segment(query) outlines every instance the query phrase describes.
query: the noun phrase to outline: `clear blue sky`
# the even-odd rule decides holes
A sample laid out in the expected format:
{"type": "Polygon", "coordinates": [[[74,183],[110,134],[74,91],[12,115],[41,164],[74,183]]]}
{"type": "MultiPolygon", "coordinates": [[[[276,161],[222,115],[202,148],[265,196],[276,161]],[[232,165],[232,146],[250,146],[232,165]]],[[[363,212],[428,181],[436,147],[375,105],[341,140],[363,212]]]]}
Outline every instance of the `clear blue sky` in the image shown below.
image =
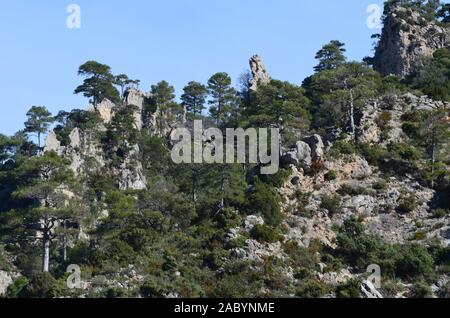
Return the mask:
{"type": "Polygon", "coordinates": [[[150,85],[164,79],[176,87],[178,95],[189,80],[205,82],[214,72],[227,71],[235,81],[247,67],[249,57],[256,53],[260,54],[273,78],[287,80],[298,84],[313,71],[315,52],[325,43],[335,38],[346,43],[349,58],[358,60],[372,53],[372,40],[370,35],[380,30],[367,28],[367,7],[371,4],[383,5],[381,0],[228,0],[224,1],[208,0],[57,0],[13,0],[0,3],[0,37],[1,41],[0,60],[0,133],[11,134],[22,128],[27,110],[33,105],[45,105],[54,113],[61,109],[86,108],[87,100],[81,96],[73,95],[73,90],[83,80],[76,75],[78,66],[88,60],[95,60],[110,65],[115,74],[124,73],[142,81],[141,89],[148,91],[150,85]],[[81,8],[81,29],[67,29],[67,6],[72,3],[78,4],[81,8]]]}

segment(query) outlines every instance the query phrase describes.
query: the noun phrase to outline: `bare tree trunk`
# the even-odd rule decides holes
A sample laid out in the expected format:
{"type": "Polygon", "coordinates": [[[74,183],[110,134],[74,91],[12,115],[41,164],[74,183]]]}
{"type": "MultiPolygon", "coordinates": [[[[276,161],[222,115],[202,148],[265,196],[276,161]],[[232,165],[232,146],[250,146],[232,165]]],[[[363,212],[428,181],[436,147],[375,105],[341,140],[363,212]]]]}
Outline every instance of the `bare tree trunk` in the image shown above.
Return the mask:
{"type": "Polygon", "coordinates": [[[221,192],[221,199],[219,208],[221,211],[223,210],[225,205],[224,206],[224,201],[225,183],[225,174],[223,170],[222,169],[221,180],[220,190],[221,192]]]}
{"type": "Polygon", "coordinates": [[[194,203],[194,205],[197,201],[197,171],[194,167],[192,170],[192,199],[194,203]]]}
{"type": "Polygon", "coordinates": [[[63,260],[66,261],[67,259],[67,240],[66,231],[67,227],[66,225],[66,221],[64,221],[63,224],[64,231],[63,236],[64,234],[63,243],[63,260]]]}
{"type": "Polygon", "coordinates": [[[41,134],[42,133],[38,132],[38,144],[39,150],[38,150],[40,154],[41,150],[41,134]]]}
{"type": "Polygon", "coordinates": [[[435,170],[434,167],[436,160],[436,148],[434,140],[432,143],[431,154],[431,161],[432,159],[431,170],[432,178],[431,184],[431,188],[434,189],[435,183],[433,179],[434,171],[435,170]]]}
{"type": "Polygon", "coordinates": [[[350,101],[349,118],[350,128],[353,138],[355,138],[355,133],[356,129],[355,129],[354,110],[354,99],[353,92],[350,88],[350,101]]]}
{"type": "Polygon", "coordinates": [[[47,272],[49,271],[49,267],[50,247],[50,235],[47,230],[46,229],[43,235],[43,247],[42,266],[42,272],[47,272]]]}

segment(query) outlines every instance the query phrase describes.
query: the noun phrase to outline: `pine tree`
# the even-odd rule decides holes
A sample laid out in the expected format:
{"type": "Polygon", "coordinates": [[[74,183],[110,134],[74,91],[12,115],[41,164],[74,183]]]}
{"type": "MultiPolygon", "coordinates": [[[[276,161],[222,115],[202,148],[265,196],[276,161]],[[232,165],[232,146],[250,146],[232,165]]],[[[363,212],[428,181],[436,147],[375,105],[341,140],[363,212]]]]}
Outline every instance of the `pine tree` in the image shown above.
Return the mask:
{"type": "Polygon", "coordinates": [[[46,134],[50,126],[54,121],[54,119],[49,111],[43,106],[34,106],[28,111],[27,115],[28,119],[25,123],[25,133],[35,134],[38,140],[38,147],[41,148],[41,135],[46,134]]]}
{"type": "Polygon", "coordinates": [[[165,81],[163,81],[151,86],[151,102],[154,106],[157,112],[158,116],[158,126],[160,137],[165,137],[165,130],[168,126],[170,122],[174,121],[177,114],[181,110],[179,105],[174,101],[175,97],[175,88],[165,81]]]}
{"type": "Polygon", "coordinates": [[[419,134],[421,142],[425,149],[430,161],[432,185],[431,185],[434,189],[434,180],[436,176],[434,176],[436,168],[436,164],[441,158],[441,160],[450,154],[447,146],[450,141],[450,124],[448,120],[448,112],[444,109],[438,109],[436,110],[424,113],[424,118],[419,123],[419,134]],[[446,154],[441,154],[441,150],[445,150],[446,154]]]}
{"type": "Polygon", "coordinates": [[[334,40],[329,43],[323,46],[321,50],[318,51],[316,55],[316,59],[319,60],[319,64],[313,69],[317,72],[334,69],[346,62],[346,58],[344,54],[347,50],[344,48],[345,44],[336,40],[334,40]]]}
{"type": "Polygon", "coordinates": [[[235,112],[237,107],[236,91],[231,85],[231,79],[227,73],[215,73],[208,81],[208,90],[210,97],[209,103],[210,105],[210,111],[211,117],[216,121],[216,125],[223,126],[227,124],[230,120],[235,112]]]}
{"type": "Polygon", "coordinates": [[[42,234],[38,237],[42,240],[42,272],[49,272],[50,250],[51,241],[55,239],[55,230],[62,221],[70,219],[73,213],[67,203],[69,199],[67,193],[73,184],[73,172],[68,168],[69,162],[53,152],[46,152],[44,155],[30,158],[17,168],[17,177],[18,183],[16,191],[12,194],[15,199],[27,201],[29,205],[23,208],[19,217],[22,219],[22,224],[29,236],[33,237],[36,231],[42,234]]]}
{"type": "Polygon", "coordinates": [[[193,81],[188,83],[188,85],[183,89],[184,93],[181,97],[182,104],[186,109],[187,112],[193,114],[194,118],[198,115],[201,115],[203,110],[205,109],[205,105],[207,94],[207,88],[203,84],[193,81]]]}
{"type": "Polygon", "coordinates": [[[138,87],[140,82],[140,80],[135,80],[129,79],[128,75],[122,74],[118,74],[120,75],[114,76],[114,84],[117,85],[120,89],[120,94],[122,99],[124,99],[126,90],[132,87],[138,87]]]}
{"type": "Polygon", "coordinates": [[[105,99],[108,99],[114,102],[120,101],[119,93],[114,86],[114,77],[111,73],[111,70],[109,66],[93,61],[89,61],[79,67],[78,75],[86,77],[83,84],[77,87],[74,92],[76,94],[83,93],[84,97],[92,98],[92,103],[95,109],[97,109],[98,104],[105,99]]]}
{"type": "Polygon", "coordinates": [[[317,73],[310,78],[306,86],[307,94],[319,107],[314,110],[316,117],[315,128],[332,127],[336,127],[345,128],[352,137],[356,137],[355,113],[358,108],[363,107],[368,100],[376,95],[380,81],[379,75],[365,64],[356,62],[350,62],[341,65],[335,69],[327,70],[317,73]]]}
{"type": "MultiPolygon", "coordinates": [[[[252,94],[252,102],[246,113],[250,126],[257,127],[276,128],[280,130],[280,134],[284,137],[287,143],[290,137],[296,139],[294,135],[299,135],[304,132],[308,131],[310,125],[311,117],[307,108],[309,104],[308,100],[304,95],[304,90],[300,87],[289,83],[276,80],[272,80],[269,84],[260,86],[257,91],[252,94]]],[[[280,138],[280,150],[281,152],[282,141],[280,138]]]]}

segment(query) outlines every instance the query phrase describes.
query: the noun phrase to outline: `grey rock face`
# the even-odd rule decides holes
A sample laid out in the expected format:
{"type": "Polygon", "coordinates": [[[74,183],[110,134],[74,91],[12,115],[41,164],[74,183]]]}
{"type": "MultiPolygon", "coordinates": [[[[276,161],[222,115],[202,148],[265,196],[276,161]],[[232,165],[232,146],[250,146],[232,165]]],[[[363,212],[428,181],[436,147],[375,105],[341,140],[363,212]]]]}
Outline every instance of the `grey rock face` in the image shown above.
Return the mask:
{"type": "Polygon", "coordinates": [[[376,288],[374,286],[370,281],[364,281],[361,286],[361,291],[364,297],[367,298],[374,299],[379,298],[383,298],[383,297],[380,292],[378,292],[376,288]]]}
{"type": "MultiPolygon", "coordinates": [[[[102,102],[97,105],[97,109],[104,123],[110,123],[114,114],[114,112],[115,104],[110,101],[111,100],[105,99],[102,102]]],[[[95,111],[95,109],[93,105],[89,105],[88,110],[89,111],[95,111]]]]}
{"type": "Polygon", "coordinates": [[[445,47],[449,39],[449,30],[434,23],[426,20],[415,9],[401,7],[397,4],[386,4],[386,17],[380,41],[376,50],[374,61],[374,68],[384,75],[388,75],[392,74],[404,77],[410,74],[415,64],[421,56],[430,56],[438,49],[445,47]]]}
{"type": "Polygon", "coordinates": [[[53,131],[49,133],[46,140],[46,144],[44,148],[44,152],[47,152],[54,151],[59,154],[61,154],[61,144],[57,138],[56,134],[53,131]]]}
{"type": "Polygon", "coordinates": [[[258,55],[254,55],[250,60],[250,66],[253,78],[251,82],[251,88],[249,88],[253,91],[257,90],[259,84],[260,85],[264,85],[270,83],[271,78],[270,77],[264,65],[260,56],[258,55]]]}
{"type": "Polygon", "coordinates": [[[250,231],[257,225],[262,225],[264,224],[264,220],[262,217],[253,215],[251,215],[247,217],[245,221],[245,229],[246,231],[250,231]]]}
{"type": "Polygon", "coordinates": [[[402,126],[402,115],[410,111],[420,110],[429,111],[441,108],[450,109],[450,102],[435,101],[426,96],[416,96],[410,93],[407,93],[402,95],[390,94],[383,95],[368,103],[358,113],[356,134],[358,141],[366,143],[386,145],[392,143],[405,142],[402,126]],[[377,123],[378,119],[383,115],[388,115],[390,119],[386,126],[387,132],[383,132],[382,128],[377,123]]]}
{"type": "Polygon", "coordinates": [[[125,101],[127,105],[133,105],[138,107],[138,111],[134,114],[136,128],[139,129],[143,128],[144,125],[142,115],[144,105],[144,101],[147,96],[141,92],[135,89],[130,88],[132,89],[128,89],[125,93],[125,101]]]}
{"type": "Polygon", "coordinates": [[[5,294],[9,285],[10,285],[13,283],[13,279],[12,278],[8,273],[4,271],[0,271],[0,296],[5,294]]]}
{"type": "Polygon", "coordinates": [[[286,151],[282,158],[282,164],[287,165],[292,165],[299,166],[310,167],[312,163],[312,154],[311,147],[306,143],[300,140],[297,144],[297,148],[286,151]]]}
{"type": "Polygon", "coordinates": [[[302,140],[310,147],[311,151],[311,156],[313,161],[320,161],[324,158],[325,152],[325,146],[320,135],[316,134],[314,135],[306,138],[302,140]]]}
{"type": "Polygon", "coordinates": [[[312,151],[310,146],[306,143],[302,141],[299,141],[297,144],[297,155],[300,162],[301,163],[307,166],[311,166],[312,160],[312,151]]]}

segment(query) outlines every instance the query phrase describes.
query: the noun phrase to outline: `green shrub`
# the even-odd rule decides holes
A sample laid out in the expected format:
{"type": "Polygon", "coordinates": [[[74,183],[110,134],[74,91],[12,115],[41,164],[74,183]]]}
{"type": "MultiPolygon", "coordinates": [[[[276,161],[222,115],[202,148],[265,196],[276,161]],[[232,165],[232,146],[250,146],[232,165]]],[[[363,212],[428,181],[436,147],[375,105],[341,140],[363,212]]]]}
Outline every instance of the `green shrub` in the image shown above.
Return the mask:
{"type": "Polygon", "coordinates": [[[57,283],[56,279],[49,273],[45,272],[46,273],[41,273],[35,274],[31,280],[24,289],[20,292],[19,297],[24,298],[52,298],[56,296],[54,293],[55,287],[57,283]]]}
{"type": "Polygon", "coordinates": [[[419,151],[415,148],[409,145],[402,143],[394,143],[396,144],[391,144],[388,146],[388,150],[390,151],[392,155],[397,156],[402,159],[405,160],[412,161],[417,160],[421,158],[421,155],[419,151]]]}
{"type": "Polygon", "coordinates": [[[388,157],[390,155],[389,154],[386,149],[385,149],[381,147],[375,146],[365,143],[359,143],[357,146],[357,152],[365,158],[369,164],[374,165],[378,165],[381,160],[388,157]]]}
{"type": "Polygon", "coordinates": [[[22,276],[18,278],[7,288],[6,296],[9,298],[17,298],[24,288],[28,285],[29,281],[26,277],[22,276]]]}
{"type": "Polygon", "coordinates": [[[387,181],[382,179],[377,181],[372,185],[373,189],[374,189],[378,191],[382,191],[387,190],[388,186],[387,181]]]}
{"type": "Polygon", "coordinates": [[[342,207],[341,202],[342,204],[342,198],[338,195],[337,195],[333,197],[328,196],[324,196],[322,197],[321,208],[325,209],[329,212],[329,216],[332,217],[337,214],[341,213],[342,207]]]}
{"type": "Polygon", "coordinates": [[[433,218],[434,218],[438,219],[447,217],[450,213],[450,210],[446,209],[439,208],[432,211],[433,218]]]}
{"type": "Polygon", "coordinates": [[[407,195],[401,195],[399,199],[399,204],[397,208],[397,212],[400,214],[407,214],[413,212],[418,206],[418,202],[416,196],[413,194],[409,194],[407,195]]]}
{"type": "Polygon", "coordinates": [[[411,244],[399,247],[399,256],[395,264],[396,269],[396,273],[399,277],[406,278],[412,278],[417,276],[429,274],[429,273],[433,272],[434,266],[434,261],[432,257],[428,252],[426,248],[421,245],[417,244],[411,244]]]}
{"type": "Polygon", "coordinates": [[[162,298],[164,297],[164,293],[163,288],[161,282],[157,282],[155,278],[150,278],[146,280],[146,281],[140,288],[140,293],[143,297],[148,298],[162,298]]]}
{"type": "Polygon", "coordinates": [[[426,282],[425,282],[422,281],[414,283],[414,284],[411,290],[411,297],[414,298],[429,298],[433,296],[433,294],[431,288],[426,282]]]}
{"type": "Polygon", "coordinates": [[[344,284],[340,285],[336,288],[336,294],[337,298],[350,298],[354,299],[357,298],[361,298],[361,284],[360,280],[356,279],[351,279],[351,280],[344,284]]]}
{"type": "Polygon", "coordinates": [[[332,170],[328,172],[324,175],[325,180],[328,181],[332,181],[337,179],[337,173],[334,171],[332,170]]]}
{"type": "Polygon", "coordinates": [[[389,124],[392,119],[392,114],[389,112],[385,112],[387,111],[380,113],[378,117],[377,117],[375,121],[377,125],[380,129],[384,130],[389,128],[389,124]]]}
{"type": "Polygon", "coordinates": [[[300,282],[296,290],[296,296],[302,298],[321,298],[330,292],[330,287],[325,284],[315,279],[308,279],[308,280],[300,282]]]}
{"type": "Polygon", "coordinates": [[[348,155],[355,154],[357,151],[356,146],[345,141],[340,141],[335,143],[332,147],[330,151],[331,156],[337,158],[341,156],[342,155],[348,155]]]}
{"type": "Polygon", "coordinates": [[[280,208],[281,201],[280,197],[276,191],[272,188],[260,181],[257,181],[253,191],[249,198],[248,203],[248,208],[255,214],[261,214],[264,218],[266,223],[273,226],[277,226],[281,223],[283,219],[283,215],[280,208]]]}
{"type": "Polygon", "coordinates": [[[421,231],[418,231],[414,233],[409,240],[412,241],[421,241],[426,239],[427,238],[427,234],[425,232],[421,231]]]}
{"type": "Polygon", "coordinates": [[[439,297],[442,298],[450,298],[450,282],[446,283],[448,284],[442,286],[439,292],[439,297]]]}
{"type": "Polygon", "coordinates": [[[119,288],[115,287],[117,288],[108,288],[105,294],[105,297],[109,299],[112,299],[125,298],[129,297],[129,291],[123,288],[119,288]]]}
{"type": "Polygon", "coordinates": [[[277,242],[278,241],[282,238],[281,234],[275,229],[271,227],[264,225],[257,224],[251,231],[250,234],[252,238],[260,242],[273,243],[277,242]]]}
{"type": "Polygon", "coordinates": [[[419,137],[419,128],[417,124],[415,123],[410,122],[406,122],[402,124],[402,129],[403,131],[409,138],[416,139],[419,137]]]}
{"type": "Polygon", "coordinates": [[[261,175],[259,178],[265,183],[273,187],[274,187],[278,188],[283,186],[284,184],[292,174],[292,170],[290,169],[280,169],[276,174],[270,175],[261,175]]]}
{"type": "Polygon", "coordinates": [[[339,190],[337,191],[340,195],[344,196],[348,195],[352,196],[356,196],[364,194],[366,191],[364,188],[352,185],[347,184],[343,184],[339,190]]]}

